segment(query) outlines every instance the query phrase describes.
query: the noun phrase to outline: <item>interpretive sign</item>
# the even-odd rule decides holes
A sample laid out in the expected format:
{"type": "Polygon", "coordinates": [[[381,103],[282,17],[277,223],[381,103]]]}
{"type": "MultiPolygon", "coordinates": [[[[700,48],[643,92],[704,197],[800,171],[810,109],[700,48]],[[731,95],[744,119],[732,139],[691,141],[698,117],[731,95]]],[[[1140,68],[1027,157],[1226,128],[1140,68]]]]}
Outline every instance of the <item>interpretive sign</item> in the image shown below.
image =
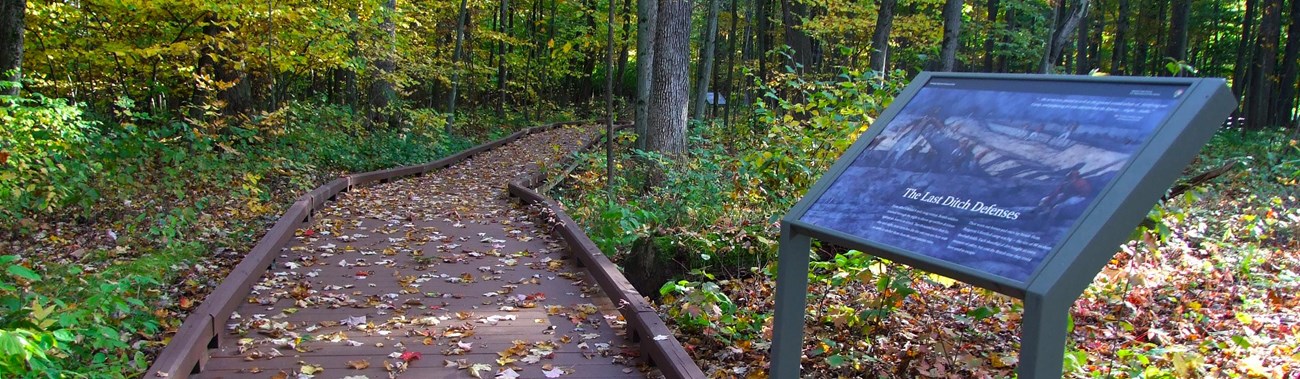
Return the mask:
{"type": "Polygon", "coordinates": [[[1029,85],[1014,81],[977,78],[932,78],[900,111],[800,217],[801,221],[1020,282],[1026,281],[1097,196],[1146,141],[1188,88],[1186,84],[1071,82],[1029,85]]]}
{"type": "Polygon", "coordinates": [[[1026,300],[1022,344],[1020,377],[1059,377],[1067,309],[1235,106],[1222,79],[1097,77],[921,73],[783,220],[778,282],[773,378],[797,377],[810,237],[858,249],[1026,300]]]}

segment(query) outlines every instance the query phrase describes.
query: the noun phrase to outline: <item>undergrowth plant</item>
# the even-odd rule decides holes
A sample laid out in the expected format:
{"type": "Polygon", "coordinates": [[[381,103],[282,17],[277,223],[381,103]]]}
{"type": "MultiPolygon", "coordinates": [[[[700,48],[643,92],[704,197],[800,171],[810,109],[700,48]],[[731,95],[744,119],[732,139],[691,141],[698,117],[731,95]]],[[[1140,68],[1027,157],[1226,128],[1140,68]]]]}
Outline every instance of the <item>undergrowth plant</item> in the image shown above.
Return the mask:
{"type": "MultiPolygon", "coordinates": [[[[368,128],[357,113],[338,105],[288,101],[283,107],[245,119],[217,117],[212,111],[202,117],[147,113],[126,97],[118,97],[111,114],[88,114],[81,105],[33,94],[0,98],[0,218],[0,235],[8,236],[0,263],[0,377],[140,377],[171,331],[224,274],[278,214],[302,193],[340,175],[431,161],[472,145],[470,140],[446,135],[436,112],[403,110],[405,123],[396,128],[368,128]]],[[[483,131],[484,136],[500,135],[500,131],[483,131]]]]}

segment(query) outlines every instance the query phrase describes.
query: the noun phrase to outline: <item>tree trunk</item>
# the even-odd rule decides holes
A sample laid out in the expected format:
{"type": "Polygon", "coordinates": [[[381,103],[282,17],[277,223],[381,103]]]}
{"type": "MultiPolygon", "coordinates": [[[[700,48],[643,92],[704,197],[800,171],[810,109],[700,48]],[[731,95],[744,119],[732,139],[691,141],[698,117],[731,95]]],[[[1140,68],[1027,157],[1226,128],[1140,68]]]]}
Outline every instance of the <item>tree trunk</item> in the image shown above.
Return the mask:
{"type": "Polygon", "coordinates": [[[648,135],[649,115],[649,103],[653,73],[653,65],[655,52],[656,28],[658,9],[658,0],[637,0],[638,23],[637,40],[637,86],[635,118],[634,124],[638,136],[637,147],[644,150],[648,135]]]}
{"type": "Polygon", "coordinates": [[[24,45],[25,19],[26,0],[0,0],[0,81],[16,82],[11,86],[0,86],[0,94],[15,96],[19,94],[20,86],[16,83],[22,79],[21,68],[24,45]]]}
{"type": "Polygon", "coordinates": [[[607,8],[607,26],[605,77],[605,117],[606,131],[605,135],[606,153],[606,176],[607,200],[608,204],[614,204],[614,135],[614,121],[615,117],[613,101],[614,87],[614,74],[615,48],[614,31],[616,18],[614,0],[609,0],[607,8]]]}
{"type": "MultiPolygon", "coordinates": [[[[1079,5],[1074,9],[1064,21],[1057,20],[1056,25],[1056,29],[1051,35],[1046,53],[1041,63],[1040,73],[1048,74],[1054,72],[1055,64],[1060,58],[1065,46],[1069,41],[1075,29],[1086,14],[1089,6],[1089,0],[1081,0],[1079,5]]],[[[1057,16],[1064,15],[1063,11],[1058,11],[1057,16]]],[[[1063,9],[1065,5],[1063,3],[1057,6],[1063,9]]]]}
{"type": "Polygon", "coordinates": [[[1281,0],[1263,0],[1262,17],[1257,40],[1255,59],[1252,66],[1251,81],[1246,104],[1248,110],[1247,115],[1247,124],[1249,128],[1260,129],[1277,124],[1276,113],[1269,107],[1273,103],[1272,92],[1276,84],[1275,68],[1279,38],[1282,8],[1281,0]]]}
{"type": "Polygon", "coordinates": [[[1104,35],[1106,26],[1106,8],[1102,0],[1097,0],[1095,7],[1096,11],[1092,28],[1092,33],[1088,43],[1090,72],[1094,69],[1101,70],[1103,63],[1101,59],[1101,45],[1104,39],[1104,35]]]}
{"type": "Polygon", "coordinates": [[[685,153],[685,136],[687,115],[691,9],[692,5],[690,0],[660,0],[658,9],[655,38],[655,55],[654,59],[646,143],[647,150],[660,153],[670,157],[676,157],[685,153]]]}
{"type": "Polygon", "coordinates": [[[372,127],[377,126],[387,126],[395,129],[397,119],[389,107],[395,96],[394,86],[391,79],[391,75],[395,70],[394,58],[396,45],[395,27],[392,18],[396,8],[396,0],[388,0],[383,4],[382,17],[379,29],[388,40],[389,48],[380,53],[381,57],[375,61],[373,65],[376,71],[371,83],[368,93],[370,109],[370,115],[369,119],[372,127]]]}
{"type": "Polygon", "coordinates": [[[792,51],[790,66],[800,73],[813,69],[815,63],[813,55],[812,41],[802,28],[803,20],[808,14],[806,7],[801,1],[793,0],[781,0],[785,42],[791,47],[792,51]]]}
{"type": "Polygon", "coordinates": [[[461,0],[459,15],[457,19],[456,34],[452,65],[453,65],[452,88],[448,96],[447,117],[447,121],[444,128],[447,135],[453,135],[452,129],[455,121],[456,103],[458,95],[461,57],[465,35],[465,26],[468,17],[467,8],[467,0],[461,0]]]}
{"type": "Polygon", "coordinates": [[[1177,62],[1186,62],[1187,58],[1187,51],[1188,35],[1190,20],[1191,4],[1192,0],[1173,0],[1171,8],[1170,29],[1167,47],[1166,56],[1177,62]]]}
{"type": "MultiPolygon", "coordinates": [[[[772,35],[770,18],[769,13],[770,10],[769,5],[772,0],[754,0],[756,3],[756,17],[757,27],[755,31],[755,37],[757,37],[758,47],[754,52],[758,62],[758,72],[760,83],[766,83],[768,78],[767,53],[772,47],[772,35]]],[[[764,98],[765,103],[770,99],[764,98]]]]}
{"type": "Polygon", "coordinates": [[[1295,109],[1295,100],[1298,84],[1298,69],[1300,65],[1300,21],[1296,21],[1300,14],[1300,0],[1290,0],[1290,24],[1288,28],[1286,47],[1282,62],[1282,73],[1280,77],[1279,94],[1275,108],[1278,115],[1284,118],[1283,122],[1290,124],[1296,120],[1295,109]]]}
{"type": "Polygon", "coordinates": [[[881,0],[876,23],[872,37],[872,49],[870,57],[870,67],[882,73],[887,72],[887,61],[892,24],[896,0],[881,0]]]}
{"type": "Polygon", "coordinates": [[[623,4],[622,14],[624,15],[621,22],[622,26],[622,34],[621,49],[616,70],[615,83],[615,93],[621,96],[626,96],[625,79],[625,74],[630,52],[630,44],[629,39],[632,34],[631,25],[631,6],[632,0],[625,0],[623,4]]]}
{"type": "Polygon", "coordinates": [[[1236,60],[1233,68],[1232,83],[1231,90],[1237,98],[1239,102],[1239,108],[1243,113],[1245,109],[1242,96],[1245,94],[1245,89],[1248,85],[1247,74],[1250,70],[1248,66],[1253,49],[1250,49],[1252,38],[1252,30],[1255,17],[1254,13],[1258,0],[1246,0],[1245,7],[1245,11],[1241,22],[1242,26],[1242,31],[1236,53],[1236,60]]]}
{"type": "Polygon", "coordinates": [[[985,39],[984,46],[984,65],[983,70],[986,72],[993,72],[994,70],[995,34],[991,32],[993,27],[996,26],[1000,4],[999,0],[986,0],[986,16],[990,31],[985,39]]]}
{"type": "MultiPolygon", "coordinates": [[[[719,87],[725,88],[725,100],[734,102],[733,97],[735,64],[737,57],[737,37],[739,13],[738,12],[738,4],[739,0],[730,0],[730,6],[731,22],[728,35],[728,54],[726,79],[724,85],[719,87]]],[[[731,105],[727,104],[723,109],[723,120],[724,126],[730,125],[730,111],[731,105]]],[[[738,40],[743,43],[744,39],[738,40]]]]}
{"type": "Polygon", "coordinates": [[[1074,70],[1075,74],[1081,75],[1088,74],[1090,67],[1088,56],[1088,41],[1090,26],[1091,25],[1086,14],[1081,20],[1079,26],[1076,30],[1077,34],[1076,38],[1074,70]]]}
{"type": "Polygon", "coordinates": [[[1124,74],[1126,64],[1128,29],[1129,29],[1130,9],[1129,0],[1118,0],[1119,6],[1116,22],[1116,34],[1113,44],[1110,71],[1115,74],[1124,74]]]}
{"type": "Polygon", "coordinates": [[[940,53],[941,71],[948,72],[953,71],[957,52],[960,42],[961,20],[963,4],[963,0],[946,0],[945,5],[942,12],[944,21],[943,39],[940,53]]]}
{"type": "MultiPolygon", "coordinates": [[[[498,119],[504,120],[505,116],[505,104],[507,79],[506,60],[506,44],[504,38],[498,42],[497,59],[497,95],[496,112],[498,119]]],[[[498,27],[498,33],[506,34],[505,21],[509,17],[508,4],[508,0],[500,0],[498,27]]]]}
{"type": "Polygon", "coordinates": [[[693,119],[702,120],[705,116],[708,103],[707,96],[709,92],[715,56],[719,4],[719,0],[709,0],[710,5],[706,23],[706,27],[703,31],[704,35],[697,72],[697,77],[693,119]]]}
{"type": "MultiPolygon", "coordinates": [[[[1014,7],[1008,7],[1003,17],[1005,21],[1004,30],[1002,41],[1005,44],[1011,44],[1011,34],[1018,29],[1018,25],[1017,15],[1014,7]]],[[[1000,55],[997,59],[998,63],[997,64],[998,68],[996,72],[1004,73],[1009,71],[1009,62],[1008,55],[1000,55]]]]}

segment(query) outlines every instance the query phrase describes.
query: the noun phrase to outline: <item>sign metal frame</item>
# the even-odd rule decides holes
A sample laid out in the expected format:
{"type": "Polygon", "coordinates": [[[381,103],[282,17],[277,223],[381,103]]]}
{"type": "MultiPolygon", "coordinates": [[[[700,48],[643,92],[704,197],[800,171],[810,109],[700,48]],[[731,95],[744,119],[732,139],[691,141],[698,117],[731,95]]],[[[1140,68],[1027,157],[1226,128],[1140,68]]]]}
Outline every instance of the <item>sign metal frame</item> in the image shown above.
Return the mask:
{"type": "Polygon", "coordinates": [[[1057,83],[1109,83],[1139,85],[1181,85],[1187,88],[1169,110],[1167,115],[1109,184],[1103,186],[1079,218],[1025,281],[1021,282],[799,220],[886,128],[870,127],[781,220],[771,374],[773,378],[798,378],[800,373],[811,241],[815,239],[854,249],[1024,300],[1019,371],[1020,378],[1055,378],[1061,375],[1069,307],[1093,280],[1152,207],[1158,201],[1237,105],[1221,78],[1171,78],[1010,74],[940,73],[922,72],[898,95],[894,103],[875,120],[875,125],[888,126],[925,85],[936,79],[992,79],[1030,86],[1057,83]]]}

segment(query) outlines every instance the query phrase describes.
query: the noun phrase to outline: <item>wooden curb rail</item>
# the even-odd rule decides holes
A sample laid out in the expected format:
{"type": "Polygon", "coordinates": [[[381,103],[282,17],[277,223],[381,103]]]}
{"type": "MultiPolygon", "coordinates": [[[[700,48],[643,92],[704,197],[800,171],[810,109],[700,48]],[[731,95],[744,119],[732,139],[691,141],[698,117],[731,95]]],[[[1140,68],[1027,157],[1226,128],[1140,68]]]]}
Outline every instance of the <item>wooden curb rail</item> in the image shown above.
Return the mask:
{"type": "MultiPolygon", "coordinates": [[[[361,186],[388,182],[396,178],[422,174],[457,164],[478,154],[514,141],[526,135],[568,125],[580,125],[588,122],[561,122],[524,129],[500,139],[482,144],[445,158],[428,163],[349,175],[329,182],[299,197],[226,277],[185,320],[146,372],[145,377],[166,378],[186,378],[203,370],[209,358],[208,350],[229,342],[219,341],[221,322],[228,319],[233,311],[250,292],[253,285],[266,271],[282,249],[294,237],[294,231],[311,220],[312,216],[339,193],[361,186]]],[[[693,375],[673,375],[677,372],[693,372],[676,368],[682,361],[673,357],[683,357],[695,373],[700,371],[648,305],[632,290],[631,295],[645,307],[637,307],[635,301],[626,307],[638,310],[629,317],[627,309],[622,310],[631,327],[640,335],[665,335],[670,338],[648,345],[641,343],[668,378],[704,378],[703,374],[693,375]]],[[[628,283],[612,264],[590,263],[588,247],[601,259],[608,262],[586,235],[576,228],[576,223],[560,211],[563,225],[558,226],[562,236],[595,277],[611,299],[627,300],[629,294],[623,292],[632,287],[618,287],[616,282],[628,283]],[[587,246],[574,242],[576,237],[570,236],[575,230],[587,246]],[[613,272],[617,281],[609,279],[613,272]]],[[[553,202],[521,186],[534,195],[543,202],[553,209],[559,209],[553,202]]],[[[526,178],[528,182],[541,181],[539,173],[526,178]]],[[[512,181],[510,191],[514,195],[516,183],[512,181]]],[[[599,137],[586,146],[592,147],[599,137]]]]}
{"type": "MultiPolygon", "coordinates": [[[[632,342],[639,342],[643,351],[647,352],[651,361],[669,379],[691,379],[707,377],[689,355],[660,318],[658,312],[634,288],[621,272],[601,251],[577,223],[553,200],[538,193],[531,188],[540,184],[545,180],[544,174],[539,172],[508,184],[508,190],[511,196],[517,197],[527,204],[539,204],[543,206],[560,237],[565,243],[567,248],[592,275],[596,282],[615,303],[627,322],[632,342]]],[[[590,150],[601,140],[597,138],[587,144],[581,151],[590,150]]],[[[632,124],[623,124],[618,129],[629,128],[632,124]]]]}

